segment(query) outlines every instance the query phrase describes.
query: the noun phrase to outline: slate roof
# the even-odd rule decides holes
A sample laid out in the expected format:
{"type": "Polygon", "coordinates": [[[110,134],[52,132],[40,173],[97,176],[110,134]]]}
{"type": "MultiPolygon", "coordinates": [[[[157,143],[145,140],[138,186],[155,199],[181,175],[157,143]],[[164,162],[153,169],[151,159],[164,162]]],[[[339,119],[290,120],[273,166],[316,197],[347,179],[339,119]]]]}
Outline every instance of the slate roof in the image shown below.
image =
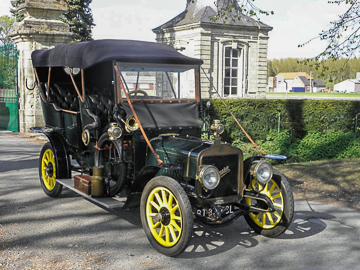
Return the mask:
{"type": "MultiPolygon", "coordinates": [[[[208,6],[204,7],[198,11],[196,4],[188,4],[185,11],[184,11],[169,21],[153,29],[154,32],[157,32],[163,29],[170,28],[192,24],[204,24],[224,25],[223,20],[218,20],[215,22],[211,21],[209,17],[216,15],[216,11],[212,7],[208,6]]],[[[234,22],[230,19],[226,21],[226,26],[249,27],[260,27],[261,29],[265,29],[269,31],[273,29],[271,26],[259,22],[241,13],[241,20],[237,19],[235,16],[239,15],[240,10],[236,9],[232,13],[227,14],[227,18],[234,18],[234,22]]]]}
{"type": "Polygon", "coordinates": [[[310,80],[309,80],[304,76],[298,76],[300,80],[304,83],[304,86],[310,86],[310,80]]]}
{"type": "Polygon", "coordinates": [[[326,87],[325,83],[321,80],[314,80],[313,86],[316,87],[326,87]]]}

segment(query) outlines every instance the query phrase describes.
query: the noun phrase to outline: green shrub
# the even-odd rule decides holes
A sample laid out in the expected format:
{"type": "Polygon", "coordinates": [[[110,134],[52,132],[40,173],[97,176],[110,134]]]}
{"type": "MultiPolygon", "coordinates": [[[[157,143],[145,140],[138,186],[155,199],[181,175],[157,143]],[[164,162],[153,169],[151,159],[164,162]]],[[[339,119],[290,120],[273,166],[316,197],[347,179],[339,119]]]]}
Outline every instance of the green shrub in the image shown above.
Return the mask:
{"type": "MultiPolygon", "coordinates": [[[[360,157],[360,139],[355,139],[354,132],[356,115],[360,113],[360,101],[344,100],[302,100],[226,99],[225,102],[238,119],[241,124],[254,141],[267,153],[286,155],[290,161],[299,161],[338,158],[360,157]]],[[[243,149],[245,157],[260,153],[250,143],[220,100],[211,100],[213,106],[207,111],[207,120],[220,119],[226,127],[222,139],[243,149]]]]}
{"type": "MultiPolygon", "coordinates": [[[[339,158],[344,155],[349,155],[345,152],[350,151],[349,147],[355,143],[356,143],[356,138],[352,132],[344,133],[340,131],[331,130],[322,133],[316,132],[311,132],[303,138],[300,142],[297,147],[297,154],[300,160],[311,160],[328,159],[339,158]]],[[[357,155],[360,156],[360,151],[357,155]]]]}
{"type": "MultiPolygon", "coordinates": [[[[329,130],[340,130],[345,133],[354,130],[356,114],[360,113],[360,101],[346,100],[316,100],[254,99],[224,99],[227,105],[235,115],[246,130],[254,140],[266,140],[266,137],[270,130],[278,130],[280,115],[280,130],[288,130],[291,138],[302,138],[310,132],[323,132],[329,130]]],[[[226,125],[226,132],[224,135],[224,139],[232,142],[237,139],[247,141],[245,137],[225,107],[219,99],[211,100],[212,106],[207,113],[210,119],[220,119],[226,125]]]]}

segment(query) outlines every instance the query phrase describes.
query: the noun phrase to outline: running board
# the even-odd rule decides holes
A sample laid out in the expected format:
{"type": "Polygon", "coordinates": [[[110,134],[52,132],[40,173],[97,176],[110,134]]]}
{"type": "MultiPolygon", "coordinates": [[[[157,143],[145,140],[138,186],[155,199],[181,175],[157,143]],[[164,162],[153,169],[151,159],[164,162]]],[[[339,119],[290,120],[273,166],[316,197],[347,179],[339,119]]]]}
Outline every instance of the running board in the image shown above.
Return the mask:
{"type": "Polygon", "coordinates": [[[79,194],[90,201],[100,205],[106,208],[111,209],[120,208],[124,207],[126,200],[126,198],[111,197],[96,197],[96,198],[86,194],[74,188],[74,179],[56,179],[57,182],[62,185],[79,194]]]}

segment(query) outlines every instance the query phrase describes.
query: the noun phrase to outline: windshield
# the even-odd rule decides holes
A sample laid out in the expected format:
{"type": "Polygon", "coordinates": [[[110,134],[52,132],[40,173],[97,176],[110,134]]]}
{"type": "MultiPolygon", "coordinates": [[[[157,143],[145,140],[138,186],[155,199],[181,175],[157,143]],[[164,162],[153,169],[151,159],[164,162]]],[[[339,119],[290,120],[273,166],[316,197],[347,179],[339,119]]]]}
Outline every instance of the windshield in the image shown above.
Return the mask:
{"type": "MultiPolygon", "coordinates": [[[[120,64],[119,67],[122,81],[131,99],[196,99],[195,88],[195,66],[170,66],[160,65],[152,66],[128,64],[120,64]]],[[[123,100],[125,96],[123,91],[121,91],[121,96],[123,100]]]]}

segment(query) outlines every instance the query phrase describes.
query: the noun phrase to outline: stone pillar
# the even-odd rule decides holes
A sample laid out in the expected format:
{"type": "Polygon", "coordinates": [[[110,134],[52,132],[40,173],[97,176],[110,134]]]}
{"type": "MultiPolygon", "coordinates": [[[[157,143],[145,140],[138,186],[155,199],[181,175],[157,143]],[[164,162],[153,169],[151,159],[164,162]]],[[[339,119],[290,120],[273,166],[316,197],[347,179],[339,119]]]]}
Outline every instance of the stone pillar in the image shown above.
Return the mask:
{"type": "Polygon", "coordinates": [[[16,43],[17,48],[19,52],[18,61],[18,84],[20,96],[19,103],[19,127],[21,133],[29,132],[29,128],[31,127],[44,125],[39,96],[38,89],[28,90],[25,85],[25,81],[27,78],[27,83],[30,88],[33,86],[35,79],[31,59],[31,55],[32,51],[42,49],[49,49],[57,45],[67,43],[73,40],[74,36],[69,30],[68,25],[58,19],[67,10],[60,0],[26,0],[23,4],[18,7],[18,11],[25,15],[24,20],[18,23],[11,35],[12,40],[16,43]]]}

